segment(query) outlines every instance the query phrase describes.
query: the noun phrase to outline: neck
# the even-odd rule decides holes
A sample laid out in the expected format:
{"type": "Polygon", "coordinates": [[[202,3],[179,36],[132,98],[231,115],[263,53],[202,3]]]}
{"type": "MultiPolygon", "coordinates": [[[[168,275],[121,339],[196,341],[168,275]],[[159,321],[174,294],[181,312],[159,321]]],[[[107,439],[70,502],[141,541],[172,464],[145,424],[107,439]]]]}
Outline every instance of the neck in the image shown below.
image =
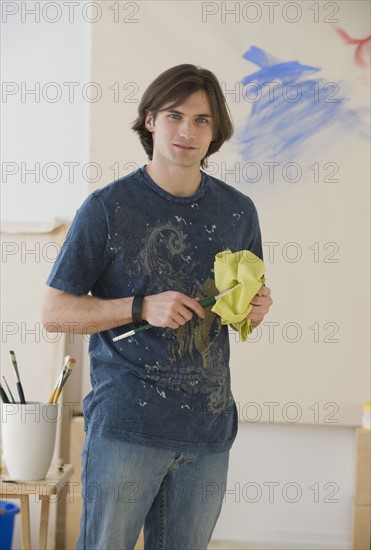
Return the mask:
{"type": "Polygon", "coordinates": [[[196,165],[191,167],[183,167],[178,165],[170,166],[162,166],[158,163],[152,161],[144,167],[149,175],[157,185],[172,195],[181,197],[192,196],[197,192],[200,186],[201,180],[200,166],[196,165]]]}

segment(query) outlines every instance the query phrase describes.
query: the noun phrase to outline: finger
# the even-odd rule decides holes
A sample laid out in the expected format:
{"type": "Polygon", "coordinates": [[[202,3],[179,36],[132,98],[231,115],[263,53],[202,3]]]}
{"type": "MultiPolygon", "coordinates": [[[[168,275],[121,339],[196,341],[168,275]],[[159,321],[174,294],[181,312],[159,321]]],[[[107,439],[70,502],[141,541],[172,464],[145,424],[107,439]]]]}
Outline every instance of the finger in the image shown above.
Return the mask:
{"type": "Polygon", "coordinates": [[[264,315],[259,315],[249,314],[246,318],[255,323],[259,323],[264,319],[264,315]]]}
{"type": "Polygon", "coordinates": [[[269,307],[272,305],[273,301],[270,295],[263,296],[255,295],[251,301],[250,303],[253,305],[260,306],[269,307]]]}
{"type": "Polygon", "coordinates": [[[164,327],[162,328],[167,328],[175,330],[179,328],[180,326],[175,320],[171,319],[162,325],[164,327]]]}
{"type": "Polygon", "coordinates": [[[257,306],[264,305],[268,303],[267,297],[263,296],[255,295],[252,299],[250,303],[253,305],[257,306]]]}
{"type": "Polygon", "coordinates": [[[269,307],[257,306],[253,306],[248,315],[247,314],[247,318],[251,318],[249,319],[256,318],[263,318],[269,311],[269,307]]]}
{"type": "Polygon", "coordinates": [[[183,306],[178,312],[179,315],[183,317],[184,317],[185,320],[188,321],[192,319],[193,315],[192,311],[187,307],[185,306],[183,306]]]}
{"type": "Polygon", "coordinates": [[[187,308],[195,312],[200,318],[204,318],[205,316],[205,312],[203,308],[198,302],[197,300],[184,295],[183,301],[183,305],[187,308]]]}
{"type": "Polygon", "coordinates": [[[257,295],[262,296],[270,296],[271,292],[271,290],[270,288],[263,285],[262,285],[257,294],[257,295]]]}
{"type": "Polygon", "coordinates": [[[187,311],[186,309],[184,314],[180,312],[173,314],[172,319],[174,322],[181,326],[188,322],[192,317],[192,313],[188,310],[187,311]]]}
{"type": "Polygon", "coordinates": [[[247,319],[250,319],[252,321],[261,321],[264,317],[264,315],[262,314],[255,314],[249,313],[247,317],[247,319]]]}

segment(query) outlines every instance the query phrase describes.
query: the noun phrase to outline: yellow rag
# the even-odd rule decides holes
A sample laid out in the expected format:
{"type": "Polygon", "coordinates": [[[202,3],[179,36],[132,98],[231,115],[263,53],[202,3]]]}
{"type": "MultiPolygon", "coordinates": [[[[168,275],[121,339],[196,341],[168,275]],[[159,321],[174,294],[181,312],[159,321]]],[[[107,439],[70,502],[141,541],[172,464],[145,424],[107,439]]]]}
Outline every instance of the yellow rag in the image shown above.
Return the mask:
{"type": "Polygon", "coordinates": [[[265,269],[263,261],[250,251],[244,250],[234,253],[230,250],[226,250],[216,255],[214,264],[215,282],[218,291],[222,292],[228,289],[233,288],[229,293],[217,299],[212,311],[220,316],[222,324],[233,324],[235,328],[239,331],[242,341],[246,341],[248,336],[252,331],[252,327],[251,320],[246,318],[252,308],[251,301],[265,281],[264,273],[265,269]]]}

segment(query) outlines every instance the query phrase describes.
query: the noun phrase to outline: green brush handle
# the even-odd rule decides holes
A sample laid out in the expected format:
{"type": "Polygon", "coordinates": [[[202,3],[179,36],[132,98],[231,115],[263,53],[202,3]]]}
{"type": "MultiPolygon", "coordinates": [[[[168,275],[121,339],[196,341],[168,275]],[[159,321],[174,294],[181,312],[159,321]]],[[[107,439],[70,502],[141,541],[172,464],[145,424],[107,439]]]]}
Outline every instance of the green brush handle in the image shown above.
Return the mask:
{"type": "MultiPolygon", "coordinates": [[[[113,341],[118,341],[143,331],[149,329],[153,326],[149,323],[144,323],[138,327],[121,335],[114,338],[113,341]]],[[[207,307],[214,304],[220,295],[217,296],[205,298],[199,302],[202,307],[207,307]]]]}
{"type": "MultiPolygon", "coordinates": [[[[199,302],[202,307],[207,307],[215,303],[217,298],[213,297],[209,297],[204,299],[199,302]]],[[[139,332],[146,330],[154,326],[149,323],[145,323],[145,324],[139,326],[138,328],[134,329],[136,334],[139,332]]]]}
{"type": "Polygon", "coordinates": [[[216,297],[209,297],[204,299],[199,302],[202,307],[207,307],[214,304],[216,301],[216,297]]]}

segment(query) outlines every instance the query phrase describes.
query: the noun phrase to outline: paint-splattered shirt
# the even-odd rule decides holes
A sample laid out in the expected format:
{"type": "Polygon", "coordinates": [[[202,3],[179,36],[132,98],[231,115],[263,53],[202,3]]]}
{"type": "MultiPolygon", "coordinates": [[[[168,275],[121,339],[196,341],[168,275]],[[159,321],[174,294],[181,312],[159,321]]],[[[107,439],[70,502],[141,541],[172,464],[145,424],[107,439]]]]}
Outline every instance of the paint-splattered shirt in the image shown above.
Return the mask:
{"type": "MultiPolygon", "coordinates": [[[[143,167],[91,194],[79,209],[47,282],[52,287],[77,295],[91,294],[98,297],[110,299],[175,290],[199,298],[216,295],[213,272],[215,254],[228,248],[234,251],[249,249],[262,259],[262,248],[257,212],[251,199],[223,182],[201,172],[201,184],[196,194],[190,197],[175,196],[158,187],[143,167]]],[[[90,349],[92,390],[84,400],[84,415],[86,423],[97,435],[119,438],[131,442],[190,452],[221,452],[231,447],[237,431],[236,409],[230,386],[228,329],[209,308],[203,321],[196,314],[188,323],[176,330],[153,327],[130,338],[113,343],[112,338],[134,327],[127,325],[90,335],[90,349]]]]}

